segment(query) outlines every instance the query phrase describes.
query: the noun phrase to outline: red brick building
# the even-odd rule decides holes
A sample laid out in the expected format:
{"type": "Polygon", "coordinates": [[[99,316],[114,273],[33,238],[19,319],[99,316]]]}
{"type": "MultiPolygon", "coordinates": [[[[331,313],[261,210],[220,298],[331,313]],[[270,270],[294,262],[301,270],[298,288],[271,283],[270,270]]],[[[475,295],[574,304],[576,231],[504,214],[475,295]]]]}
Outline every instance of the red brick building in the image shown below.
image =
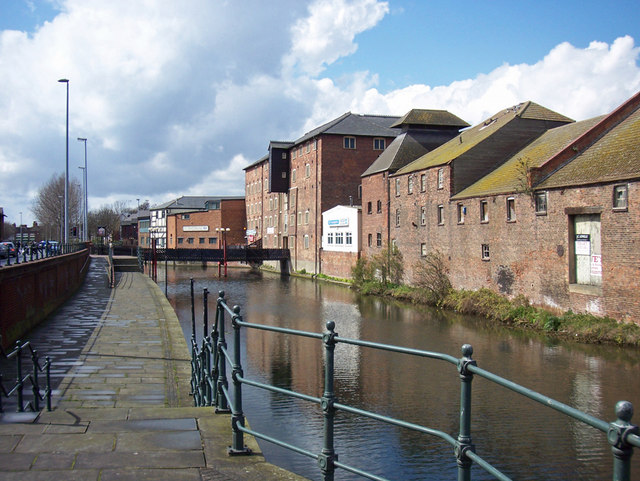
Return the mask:
{"type": "Polygon", "coordinates": [[[639,192],[640,164],[640,98],[639,93],[609,115],[576,123],[534,104],[526,103],[503,111],[397,172],[394,178],[400,189],[390,202],[396,225],[391,227],[392,237],[404,255],[407,281],[412,283],[415,264],[430,251],[441,251],[448,263],[454,288],[475,289],[487,287],[510,296],[523,295],[535,304],[558,309],[606,315],[619,319],[640,322],[640,302],[638,276],[640,265],[639,192]],[[409,195],[406,186],[411,174],[425,177],[427,189],[409,195]]]}
{"type": "Polygon", "coordinates": [[[399,118],[388,116],[360,115],[347,113],[309,132],[294,142],[270,142],[269,155],[245,168],[245,188],[247,204],[247,232],[249,239],[262,242],[263,247],[280,247],[290,249],[293,270],[315,273],[322,272],[320,253],[322,237],[322,212],[338,205],[360,204],[361,198],[360,176],[400,132],[392,126],[399,118]]]}

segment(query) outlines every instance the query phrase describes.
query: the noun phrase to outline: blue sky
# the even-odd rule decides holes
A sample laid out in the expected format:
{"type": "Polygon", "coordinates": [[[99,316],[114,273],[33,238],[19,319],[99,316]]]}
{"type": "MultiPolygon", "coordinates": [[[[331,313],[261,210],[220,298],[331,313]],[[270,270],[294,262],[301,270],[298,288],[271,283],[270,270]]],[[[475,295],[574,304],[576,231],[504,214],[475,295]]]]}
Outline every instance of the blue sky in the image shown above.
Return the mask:
{"type": "Polygon", "coordinates": [[[76,137],[88,137],[89,209],[119,201],[135,206],[137,197],[158,204],[181,195],[243,195],[244,168],[266,153],[270,139],[290,140],[346,112],[402,115],[412,108],[447,109],[473,125],[515,103],[531,100],[578,120],[606,113],[640,90],[640,14],[640,1],[580,1],[290,0],[266,1],[176,0],[0,0],[0,68],[3,73],[3,88],[0,92],[0,205],[14,223],[22,210],[26,224],[33,221],[29,208],[38,191],[53,175],[64,171],[65,91],[57,79],[70,78],[70,175],[79,180],[84,151],[76,137]]]}

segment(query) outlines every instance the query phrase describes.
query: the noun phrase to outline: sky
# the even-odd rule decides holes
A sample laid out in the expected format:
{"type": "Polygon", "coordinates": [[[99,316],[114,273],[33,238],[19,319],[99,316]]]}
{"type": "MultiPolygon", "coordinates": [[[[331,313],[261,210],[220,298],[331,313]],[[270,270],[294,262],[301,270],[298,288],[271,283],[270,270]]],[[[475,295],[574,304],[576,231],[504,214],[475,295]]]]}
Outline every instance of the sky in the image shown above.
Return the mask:
{"type": "Polygon", "coordinates": [[[90,211],[120,200],[132,207],[147,200],[157,205],[183,195],[244,195],[244,168],[267,153],[270,140],[295,140],[308,131],[349,111],[356,113],[402,115],[413,108],[446,109],[473,125],[508,107],[529,99],[578,121],[609,112],[640,90],[640,3],[635,0],[562,0],[511,1],[492,0],[181,0],[0,0],[0,70],[3,79],[0,91],[0,204],[9,222],[30,224],[35,220],[31,207],[39,189],[66,169],[66,85],[57,80],[69,79],[69,177],[81,181],[85,145],[76,138],[87,138],[88,192],[90,211]]]}

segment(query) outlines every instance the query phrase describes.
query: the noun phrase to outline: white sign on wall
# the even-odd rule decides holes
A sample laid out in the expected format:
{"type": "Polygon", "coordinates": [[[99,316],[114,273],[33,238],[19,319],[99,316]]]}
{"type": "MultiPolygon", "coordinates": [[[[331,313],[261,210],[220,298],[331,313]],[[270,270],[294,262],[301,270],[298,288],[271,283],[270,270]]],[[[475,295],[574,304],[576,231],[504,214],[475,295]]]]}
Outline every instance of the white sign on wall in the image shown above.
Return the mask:
{"type": "Polygon", "coordinates": [[[183,226],[183,231],[186,232],[205,232],[209,231],[209,226],[203,225],[204,226],[188,225],[187,226],[183,226]]]}

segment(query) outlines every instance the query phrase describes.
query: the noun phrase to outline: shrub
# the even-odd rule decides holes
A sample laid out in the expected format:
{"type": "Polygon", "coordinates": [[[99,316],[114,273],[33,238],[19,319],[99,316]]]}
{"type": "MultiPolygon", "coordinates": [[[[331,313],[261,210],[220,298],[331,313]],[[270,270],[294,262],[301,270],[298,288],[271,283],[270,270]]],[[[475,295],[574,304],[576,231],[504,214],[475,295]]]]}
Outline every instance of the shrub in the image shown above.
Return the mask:
{"type": "Polygon", "coordinates": [[[444,260],[444,256],[438,251],[433,251],[416,263],[414,268],[415,276],[415,284],[420,288],[424,289],[428,292],[431,302],[437,305],[446,297],[451,288],[451,283],[448,276],[449,270],[444,260]]]}

